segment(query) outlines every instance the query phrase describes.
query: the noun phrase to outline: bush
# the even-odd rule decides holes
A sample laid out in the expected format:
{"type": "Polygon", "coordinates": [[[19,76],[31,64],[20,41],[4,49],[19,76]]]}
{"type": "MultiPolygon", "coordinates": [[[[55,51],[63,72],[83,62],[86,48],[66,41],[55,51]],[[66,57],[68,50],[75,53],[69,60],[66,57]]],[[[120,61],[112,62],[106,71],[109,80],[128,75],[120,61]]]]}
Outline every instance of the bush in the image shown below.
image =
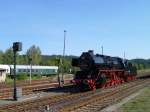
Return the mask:
{"type": "Polygon", "coordinates": [[[16,77],[17,80],[26,80],[28,77],[28,75],[24,73],[19,73],[21,74],[17,74],[16,77]]]}
{"type": "Polygon", "coordinates": [[[42,75],[38,75],[34,74],[33,76],[32,74],[32,80],[35,80],[43,78],[42,77],[42,75]]]}
{"type": "Polygon", "coordinates": [[[12,75],[8,74],[6,74],[6,83],[8,84],[12,84],[13,83],[13,79],[12,75]]]}

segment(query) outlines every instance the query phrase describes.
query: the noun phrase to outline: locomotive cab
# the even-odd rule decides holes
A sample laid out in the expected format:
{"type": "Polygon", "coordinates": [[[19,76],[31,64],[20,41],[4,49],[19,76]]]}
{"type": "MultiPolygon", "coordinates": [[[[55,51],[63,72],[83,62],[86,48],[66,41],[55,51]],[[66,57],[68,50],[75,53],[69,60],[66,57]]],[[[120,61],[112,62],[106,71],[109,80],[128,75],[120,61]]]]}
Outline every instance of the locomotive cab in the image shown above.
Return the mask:
{"type": "Polygon", "coordinates": [[[120,58],[116,57],[112,57],[112,65],[113,69],[124,69],[125,68],[123,62],[124,61],[120,58]]]}

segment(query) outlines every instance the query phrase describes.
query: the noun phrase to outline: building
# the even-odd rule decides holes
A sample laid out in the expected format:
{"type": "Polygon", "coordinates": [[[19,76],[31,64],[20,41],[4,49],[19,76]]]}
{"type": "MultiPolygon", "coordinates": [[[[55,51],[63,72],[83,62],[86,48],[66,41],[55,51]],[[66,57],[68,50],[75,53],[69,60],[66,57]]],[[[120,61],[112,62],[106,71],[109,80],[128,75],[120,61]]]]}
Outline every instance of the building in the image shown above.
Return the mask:
{"type": "Polygon", "coordinates": [[[0,65],[0,82],[5,82],[6,78],[6,74],[9,73],[10,73],[10,66],[8,65],[0,65]]]}

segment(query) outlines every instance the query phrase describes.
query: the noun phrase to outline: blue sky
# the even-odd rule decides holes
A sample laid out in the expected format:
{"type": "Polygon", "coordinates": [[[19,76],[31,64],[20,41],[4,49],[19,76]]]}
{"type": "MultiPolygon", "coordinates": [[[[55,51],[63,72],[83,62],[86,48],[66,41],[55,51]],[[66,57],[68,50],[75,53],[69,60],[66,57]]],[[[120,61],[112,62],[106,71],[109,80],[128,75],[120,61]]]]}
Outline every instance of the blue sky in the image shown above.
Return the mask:
{"type": "Polygon", "coordinates": [[[21,41],[23,44],[23,51],[20,53],[25,53],[30,46],[34,44],[40,47],[43,54],[51,55],[52,54],[62,54],[63,44],[63,31],[67,29],[66,54],[69,55],[80,55],[84,51],[92,49],[97,53],[101,53],[101,46],[104,45],[104,54],[123,57],[123,52],[126,51],[126,57],[130,59],[133,58],[150,58],[150,49],[149,45],[150,41],[150,0],[0,0],[0,49],[4,51],[11,46],[14,41],[21,41]]]}

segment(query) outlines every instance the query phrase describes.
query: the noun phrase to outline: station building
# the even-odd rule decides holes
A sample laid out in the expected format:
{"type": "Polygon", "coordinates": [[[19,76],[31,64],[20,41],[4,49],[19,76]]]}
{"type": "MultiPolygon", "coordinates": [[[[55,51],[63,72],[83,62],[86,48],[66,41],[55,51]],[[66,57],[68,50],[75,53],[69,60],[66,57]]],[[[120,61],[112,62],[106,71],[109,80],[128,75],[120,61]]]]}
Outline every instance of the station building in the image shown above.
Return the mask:
{"type": "Polygon", "coordinates": [[[0,65],[0,82],[5,82],[6,78],[6,74],[9,73],[10,73],[10,66],[8,65],[0,65]]]}

